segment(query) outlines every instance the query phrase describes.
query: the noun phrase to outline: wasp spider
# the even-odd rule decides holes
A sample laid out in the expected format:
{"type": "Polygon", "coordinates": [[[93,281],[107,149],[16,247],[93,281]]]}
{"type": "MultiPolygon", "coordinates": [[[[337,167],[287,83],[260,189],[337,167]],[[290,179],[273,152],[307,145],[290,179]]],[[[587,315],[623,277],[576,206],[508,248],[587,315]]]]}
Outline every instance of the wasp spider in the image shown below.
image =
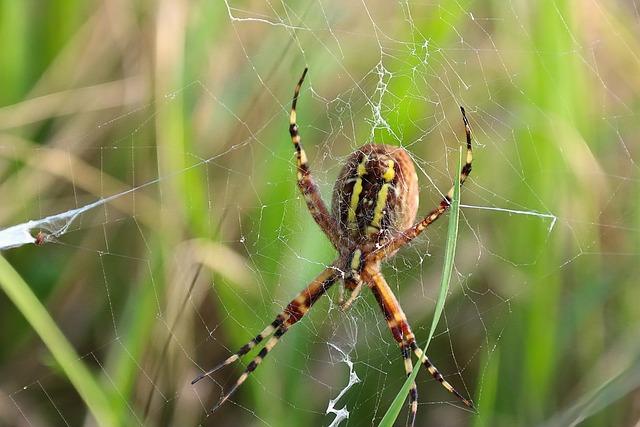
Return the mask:
{"type": "MultiPolygon", "coordinates": [[[[339,299],[343,311],[349,307],[364,286],[368,286],[374,294],[394,339],[399,343],[407,376],[411,373],[413,367],[411,351],[435,379],[467,406],[475,411],[472,402],[460,394],[443,376],[420,349],[401,306],[381,273],[381,263],[391,257],[404,245],[410,242],[447,210],[453,196],[453,187],[444,197],[438,206],[414,224],[418,206],[418,181],[414,166],[408,154],[403,148],[381,144],[367,144],[359,148],[348,157],[334,185],[331,212],[327,207],[311,175],[307,157],[303,148],[296,121],[296,105],[300,89],[307,72],[305,68],[293,95],[289,130],[297,155],[297,182],[311,215],[338,252],[338,258],[325,269],[283,309],[266,328],[225,361],[193,380],[192,384],[237,360],[266,339],[270,338],[235,383],[211,410],[216,411],[238,388],[259,365],[287,331],[304,316],[316,301],[337,281],[342,281],[339,299]],[[343,300],[344,288],[352,292],[347,300],[343,300]]],[[[472,152],[470,128],[464,110],[461,106],[462,117],[466,134],[467,156],[459,178],[461,185],[470,173],[472,166],[472,152]]],[[[417,387],[414,381],[409,391],[410,413],[408,424],[413,427],[417,410],[417,387]]]]}

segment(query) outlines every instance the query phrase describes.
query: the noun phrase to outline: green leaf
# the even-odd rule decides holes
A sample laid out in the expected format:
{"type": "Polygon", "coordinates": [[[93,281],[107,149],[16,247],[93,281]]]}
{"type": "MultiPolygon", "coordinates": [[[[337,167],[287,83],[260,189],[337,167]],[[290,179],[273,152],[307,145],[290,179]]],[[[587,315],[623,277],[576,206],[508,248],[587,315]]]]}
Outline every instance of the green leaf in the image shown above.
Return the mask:
{"type": "MultiPolygon", "coordinates": [[[[425,345],[423,351],[425,355],[430,342],[434,334],[440,319],[448,293],[450,280],[452,273],[458,233],[460,180],[456,179],[454,186],[454,194],[449,209],[449,222],[441,282],[440,288],[437,299],[430,331],[425,345]]],[[[378,427],[391,427],[402,410],[410,388],[421,368],[421,364],[417,363],[410,375],[409,375],[382,419],[378,427]]],[[[455,176],[460,176],[461,170],[463,149],[461,147],[457,175],[455,176]]]]}
{"type": "Polygon", "coordinates": [[[95,418],[97,425],[104,427],[119,425],[111,410],[108,400],[100,387],[75,351],[72,346],[28,285],[11,265],[6,261],[4,257],[0,256],[0,287],[12,301],[43,341],[95,418]]]}

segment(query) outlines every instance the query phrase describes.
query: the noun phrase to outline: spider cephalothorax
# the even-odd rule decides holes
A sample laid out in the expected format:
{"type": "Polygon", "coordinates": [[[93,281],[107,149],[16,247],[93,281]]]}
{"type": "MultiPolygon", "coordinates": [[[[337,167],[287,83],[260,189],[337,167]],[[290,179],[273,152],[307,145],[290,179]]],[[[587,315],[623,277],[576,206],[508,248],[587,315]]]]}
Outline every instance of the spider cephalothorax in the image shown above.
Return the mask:
{"type": "MultiPolygon", "coordinates": [[[[439,205],[420,220],[414,223],[418,207],[418,185],[416,172],[408,153],[403,148],[382,144],[366,144],[349,155],[334,185],[331,213],[327,208],[311,175],[306,154],[302,147],[296,121],[296,104],[301,86],[307,73],[305,68],[294,93],[290,118],[290,134],[297,153],[297,181],[311,215],[338,252],[338,258],[325,269],[280,312],[272,323],[225,361],[193,380],[192,384],[237,360],[267,338],[271,337],[232,387],[220,400],[212,412],[226,401],[257,367],[293,324],[299,321],[319,298],[338,280],[345,285],[340,287],[339,302],[344,311],[352,304],[365,285],[371,289],[383,313],[393,336],[400,346],[407,376],[413,370],[411,351],[417,356],[420,363],[446,388],[467,406],[475,410],[473,404],[450,385],[420,349],[403,311],[380,270],[382,261],[394,255],[399,248],[411,241],[447,210],[453,196],[453,188],[445,195],[439,205]],[[343,300],[345,288],[352,292],[347,300],[343,300]]],[[[461,107],[466,136],[467,154],[459,179],[461,185],[471,172],[472,154],[470,128],[463,108],[461,107]]],[[[417,410],[417,388],[414,382],[409,393],[411,412],[408,424],[413,427],[417,410]]]]}

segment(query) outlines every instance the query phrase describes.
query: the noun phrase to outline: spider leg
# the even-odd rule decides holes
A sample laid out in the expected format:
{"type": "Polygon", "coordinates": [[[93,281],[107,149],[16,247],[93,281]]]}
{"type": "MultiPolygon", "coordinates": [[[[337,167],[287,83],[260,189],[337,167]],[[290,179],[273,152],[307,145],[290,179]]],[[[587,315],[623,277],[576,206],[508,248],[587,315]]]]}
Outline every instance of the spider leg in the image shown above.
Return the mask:
{"type": "MultiPolygon", "coordinates": [[[[407,425],[414,426],[417,412],[418,400],[418,394],[417,385],[415,381],[411,385],[409,392],[410,404],[410,413],[409,418],[407,421],[407,425]]],[[[410,348],[406,339],[405,340],[404,336],[401,345],[401,350],[404,362],[406,376],[409,377],[413,369],[413,364],[410,355],[410,348]]]]}
{"type": "MultiPolygon", "coordinates": [[[[404,364],[406,376],[409,376],[413,369],[413,364],[411,360],[410,345],[404,332],[408,326],[405,315],[399,303],[379,270],[379,264],[371,268],[367,268],[363,273],[369,284],[375,297],[378,302],[393,336],[400,346],[404,364]]],[[[409,391],[410,413],[407,426],[413,427],[417,413],[418,397],[417,384],[413,382],[409,391]]]]}
{"type": "Polygon", "coordinates": [[[466,398],[459,393],[444,377],[438,370],[429,360],[427,356],[423,352],[416,343],[415,338],[411,337],[414,339],[410,339],[410,347],[418,357],[425,368],[429,371],[431,375],[468,407],[472,409],[475,413],[477,410],[471,401],[466,398]]]}
{"type": "MultiPolygon", "coordinates": [[[[378,250],[376,259],[382,260],[394,254],[399,248],[412,240],[420,234],[426,228],[440,217],[449,207],[453,197],[454,187],[453,185],[438,206],[430,212],[421,220],[405,231],[399,234],[394,238],[390,240],[378,250]]],[[[462,166],[459,181],[462,186],[472,170],[472,148],[470,127],[466,115],[464,107],[460,107],[465,128],[467,152],[465,164],[462,166]]]]}
{"type": "MultiPolygon", "coordinates": [[[[418,356],[420,361],[431,374],[439,382],[467,406],[476,411],[472,403],[464,397],[449,383],[445,380],[443,376],[429,360],[418,346],[405,314],[395,296],[389,287],[379,269],[379,264],[368,268],[363,272],[363,276],[369,284],[376,299],[383,313],[394,338],[400,345],[407,375],[409,375],[413,368],[410,356],[410,349],[418,356]]],[[[415,416],[417,411],[417,389],[414,382],[410,390],[411,420],[415,420],[415,416]]],[[[408,425],[413,427],[413,421],[408,425]]]]}
{"type": "Polygon", "coordinates": [[[222,363],[204,373],[192,381],[192,385],[203,378],[232,363],[255,347],[266,338],[271,337],[257,355],[247,366],[245,371],[212,409],[214,413],[222,404],[226,402],[255,369],[259,366],[262,361],[279,341],[282,336],[296,323],[303,317],[317,300],[332,286],[339,277],[339,272],[334,266],[330,266],[321,273],[287,305],[285,309],[278,314],[274,321],[259,334],[222,363]]]}
{"type": "Polygon", "coordinates": [[[212,368],[193,380],[191,383],[192,385],[205,377],[214,373],[224,367],[229,365],[240,358],[242,355],[246,354],[262,341],[273,333],[285,320],[283,313],[280,313],[272,323],[268,326],[253,339],[243,346],[235,353],[226,360],[212,368]]]}
{"type": "Polygon", "coordinates": [[[300,89],[308,70],[306,67],[295,89],[290,116],[290,123],[289,130],[297,155],[297,178],[298,186],[306,202],[309,211],[316,222],[327,236],[335,248],[339,248],[339,237],[337,232],[338,228],[335,220],[330,214],[322,198],[320,191],[311,176],[306,152],[302,146],[297,124],[296,119],[296,109],[297,101],[300,89]]]}
{"type": "Polygon", "coordinates": [[[356,284],[351,293],[348,299],[343,303],[344,286],[342,287],[338,303],[341,305],[341,310],[346,311],[357,297],[358,297],[361,291],[364,284],[358,272],[356,271],[351,271],[352,279],[356,284]]]}

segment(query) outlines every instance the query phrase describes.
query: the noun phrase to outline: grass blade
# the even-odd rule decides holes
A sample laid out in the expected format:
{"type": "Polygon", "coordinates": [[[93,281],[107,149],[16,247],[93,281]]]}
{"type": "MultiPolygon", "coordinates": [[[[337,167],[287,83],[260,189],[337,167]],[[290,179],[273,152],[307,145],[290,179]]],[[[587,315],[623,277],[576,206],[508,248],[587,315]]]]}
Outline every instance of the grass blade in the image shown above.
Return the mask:
{"type": "MultiPolygon", "coordinates": [[[[423,352],[426,354],[427,349],[436,329],[443,311],[452,272],[458,233],[460,183],[459,179],[455,182],[453,198],[449,210],[449,222],[443,266],[440,289],[438,295],[431,327],[423,352]]],[[[394,423],[402,409],[412,383],[413,383],[421,367],[418,362],[412,371],[401,388],[379,424],[379,427],[391,427],[394,423]]],[[[458,170],[456,176],[460,176],[461,170],[463,149],[461,149],[458,164],[458,170]]]]}
{"type": "Polygon", "coordinates": [[[28,285],[17,272],[4,258],[0,255],[0,287],[7,295],[37,333],[49,350],[89,409],[99,426],[104,427],[115,426],[119,424],[112,414],[108,400],[100,387],[84,364],[80,360],[74,349],[55,323],[45,308],[32,291],[28,285]]]}

